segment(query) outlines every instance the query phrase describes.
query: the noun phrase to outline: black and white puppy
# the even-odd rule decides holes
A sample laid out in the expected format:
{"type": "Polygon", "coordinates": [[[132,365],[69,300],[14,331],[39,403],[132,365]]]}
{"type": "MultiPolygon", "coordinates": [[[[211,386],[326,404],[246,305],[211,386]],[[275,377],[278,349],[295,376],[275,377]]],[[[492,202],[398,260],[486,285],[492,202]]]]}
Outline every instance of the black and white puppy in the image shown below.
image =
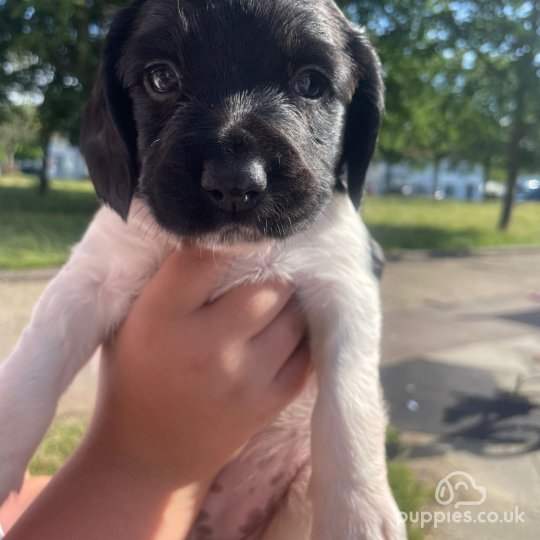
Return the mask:
{"type": "Polygon", "coordinates": [[[363,32],[347,22],[332,0],[139,0],[116,16],[106,41],[101,72],[88,107],[82,134],[82,146],[97,191],[104,203],[71,258],[44,293],[21,340],[0,371],[0,500],[20,485],[28,461],[52,419],[59,397],[102,341],[120,324],[134,298],[167,255],[186,238],[203,246],[230,251],[233,261],[216,296],[236,284],[274,277],[293,281],[308,317],[316,378],[302,397],[250,443],[243,454],[222,472],[205,503],[203,518],[194,527],[189,539],[342,540],[404,539],[405,531],[387,482],[384,441],[386,421],[378,374],[380,313],[377,284],[372,272],[369,236],[355,211],[376,139],[383,100],[379,61],[363,32]]]}

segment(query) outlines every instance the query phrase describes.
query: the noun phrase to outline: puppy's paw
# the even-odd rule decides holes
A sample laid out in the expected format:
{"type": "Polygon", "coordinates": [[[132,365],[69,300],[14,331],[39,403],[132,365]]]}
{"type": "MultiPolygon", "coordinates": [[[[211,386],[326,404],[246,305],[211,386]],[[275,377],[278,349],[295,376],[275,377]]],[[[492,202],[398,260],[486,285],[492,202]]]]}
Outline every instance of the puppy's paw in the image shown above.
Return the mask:
{"type": "Polygon", "coordinates": [[[391,493],[367,497],[360,497],[355,493],[349,492],[346,496],[346,490],[339,494],[340,503],[335,498],[328,506],[328,511],[323,507],[319,509],[324,515],[314,516],[314,520],[311,540],[406,540],[407,536],[405,524],[391,493]]]}
{"type": "Polygon", "coordinates": [[[362,514],[358,516],[359,525],[362,529],[362,535],[351,535],[349,539],[383,540],[406,540],[407,538],[405,523],[396,504],[391,494],[372,504],[365,504],[362,514]]]}

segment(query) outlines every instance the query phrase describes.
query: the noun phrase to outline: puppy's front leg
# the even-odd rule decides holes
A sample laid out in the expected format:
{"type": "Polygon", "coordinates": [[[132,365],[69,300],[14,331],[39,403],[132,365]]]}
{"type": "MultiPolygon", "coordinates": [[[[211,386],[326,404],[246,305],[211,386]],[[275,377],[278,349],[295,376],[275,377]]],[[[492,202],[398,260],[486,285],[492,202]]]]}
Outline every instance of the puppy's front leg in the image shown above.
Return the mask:
{"type": "Polygon", "coordinates": [[[96,216],[80,244],[76,246],[69,261],[49,285],[37,304],[30,323],[10,357],[0,367],[0,503],[11,491],[19,488],[28,462],[47,429],[54,415],[58,400],[76,374],[100,344],[125,316],[130,304],[147,280],[157,268],[167,251],[165,243],[153,237],[146,241],[136,222],[128,226],[107,208],[103,208],[96,216]]]}
{"type": "Polygon", "coordinates": [[[310,490],[313,506],[312,540],[394,540],[406,538],[405,530],[388,484],[386,471],[385,438],[386,419],[379,381],[379,358],[380,312],[377,283],[372,273],[367,232],[348,201],[339,200],[328,214],[330,224],[317,232],[317,248],[320,252],[322,273],[300,289],[310,320],[312,347],[319,389],[312,420],[312,476],[310,490]],[[332,256],[323,264],[325,251],[332,256]]]}

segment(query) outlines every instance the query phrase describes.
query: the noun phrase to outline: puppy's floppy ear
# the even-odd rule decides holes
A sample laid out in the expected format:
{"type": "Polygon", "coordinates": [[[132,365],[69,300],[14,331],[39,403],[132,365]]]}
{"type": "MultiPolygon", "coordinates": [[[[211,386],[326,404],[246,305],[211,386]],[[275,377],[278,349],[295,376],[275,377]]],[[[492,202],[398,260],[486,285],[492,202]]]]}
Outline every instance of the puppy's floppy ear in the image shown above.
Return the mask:
{"type": "Polygon", "coordinates": [[[350,197],[356,207],[360,206],[366,174],[369,164],[374,152],[384,105],[384,87],[381,75],[381,67],[379,59],[363,30],[359,27],[349,23],[349,53],[354,63],[357,74],[357,85],[348,109],[343,144],[343,154],[341,164],[342,170],[346,170],[346,186],[350,197]]]}
{"type": "Polygon", "coordinates": [[[135,124],[133,118],[131,101],[127,91],[123,88],[118,75],[118,64],[126,42],[131,32],[138,10],[137,4],[122,10],[113,21],[104,45],[102,60],[97,79],[85,110],[82,124],[80,145],[98,196],[124,219],[128,216],[131,201],[137,184],[138,174],[138,167],[135,124]]]}

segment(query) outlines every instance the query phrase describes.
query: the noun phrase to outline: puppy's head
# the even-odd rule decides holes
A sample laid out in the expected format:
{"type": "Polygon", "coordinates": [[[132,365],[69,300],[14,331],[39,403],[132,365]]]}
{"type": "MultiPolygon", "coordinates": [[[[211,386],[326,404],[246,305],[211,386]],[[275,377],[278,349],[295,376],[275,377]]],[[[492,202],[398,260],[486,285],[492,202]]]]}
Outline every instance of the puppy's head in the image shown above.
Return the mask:
{"type": "Polygon", "coordinates": [[[81,143],[98,195],[125,219],[133,196],[145,199],[158,223],[172,233],[200,240],[209,239],[224,243],[237,240],[248,241],[285,237],[307,226],[326,205],[336,190],[348,190],[355,203],[359,202],[365,173],[375,145],[382,105],[382,86],[378,59],[361,30],[349,24],[331,0],[139,0],[116,16],[106,40],[100,74],[85,114],[81,143]]]}

